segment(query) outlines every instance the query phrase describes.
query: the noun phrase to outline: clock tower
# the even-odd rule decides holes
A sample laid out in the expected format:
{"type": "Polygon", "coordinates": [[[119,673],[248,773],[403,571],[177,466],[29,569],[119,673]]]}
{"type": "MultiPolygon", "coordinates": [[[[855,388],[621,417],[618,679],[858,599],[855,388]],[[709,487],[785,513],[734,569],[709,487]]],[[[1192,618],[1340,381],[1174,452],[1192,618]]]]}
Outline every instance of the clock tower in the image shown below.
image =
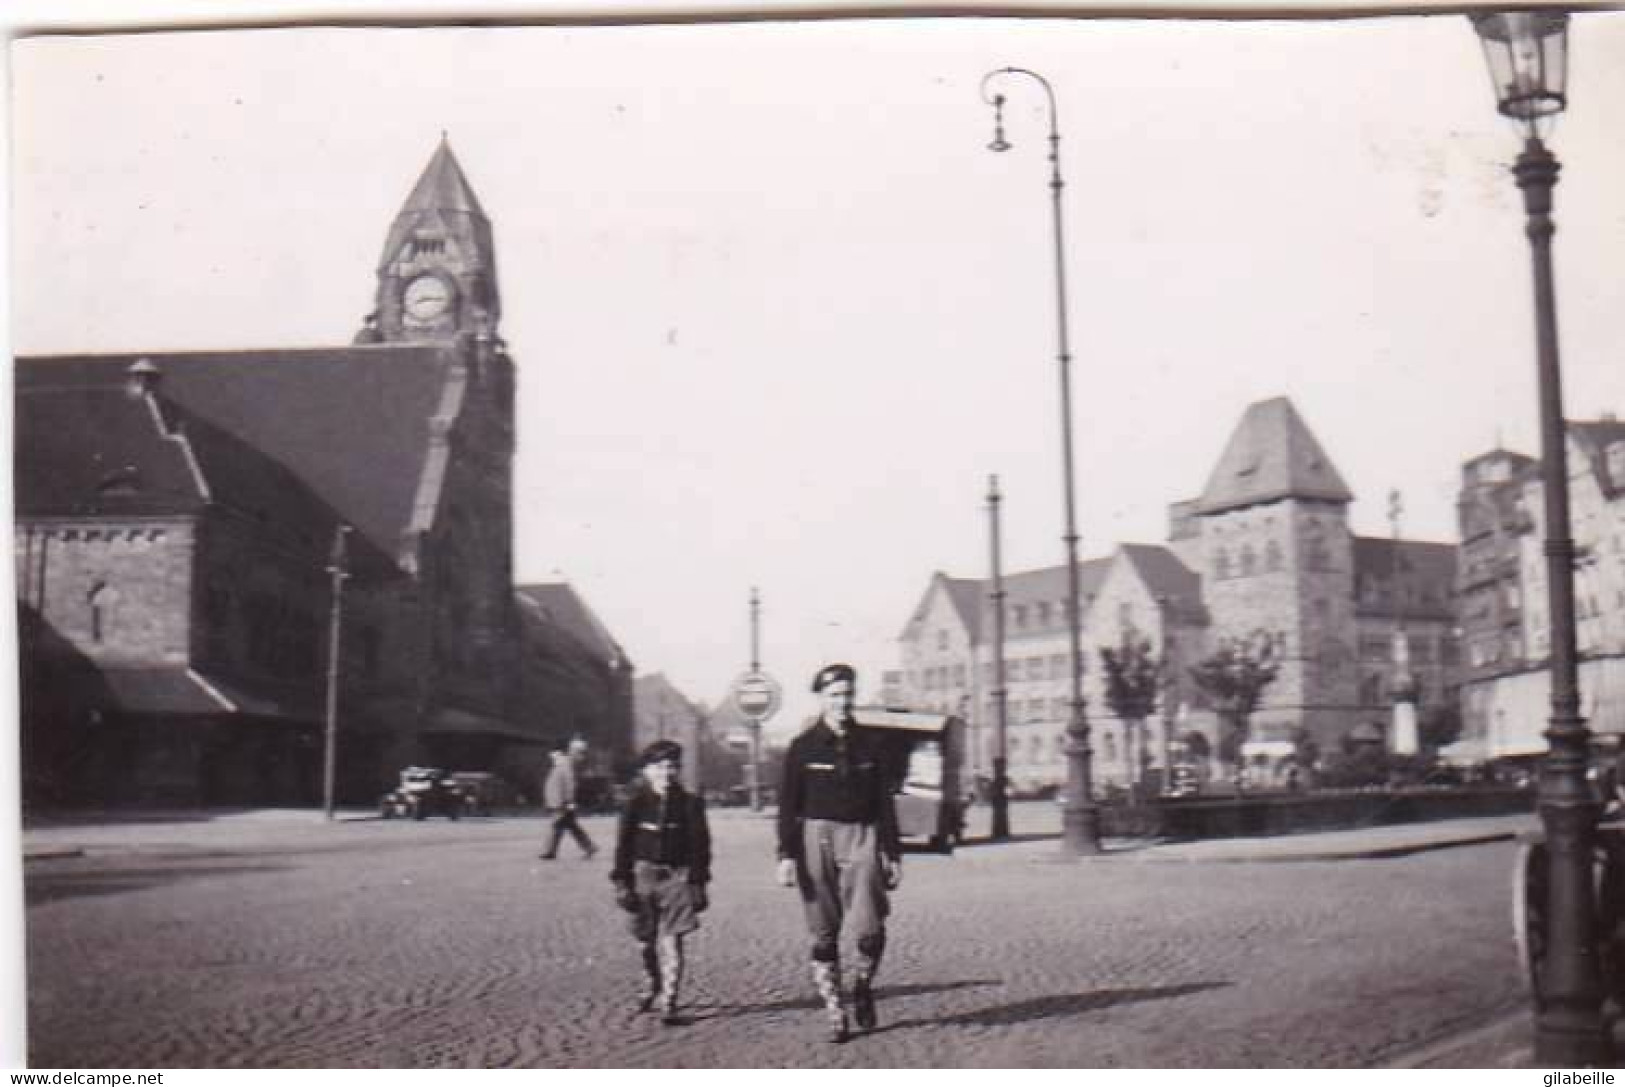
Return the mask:
{"type": "Polygon", "coordinates": [[[494,333],[500,309],[491,226],[444,136],[389,230],[377,271],[376,308],[357,338],[357,342],[420,343],[451,342],[462,332],[494,333]]]}

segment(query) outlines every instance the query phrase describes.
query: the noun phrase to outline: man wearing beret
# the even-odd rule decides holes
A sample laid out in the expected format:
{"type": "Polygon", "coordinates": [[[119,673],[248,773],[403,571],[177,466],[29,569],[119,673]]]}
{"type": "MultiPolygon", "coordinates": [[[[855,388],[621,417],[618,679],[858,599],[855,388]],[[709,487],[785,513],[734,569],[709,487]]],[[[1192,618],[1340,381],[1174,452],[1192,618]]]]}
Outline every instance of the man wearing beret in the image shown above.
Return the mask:
{"type": "Polygon", "coordinates": [[[786,754],[778,810],[778,878],[783,885],[799,887],[812,940],[811,970],[828,1018],[830,1041],[843,1042],[849,1034],[841,986],[840,939],[843,926],[856,938],[857,958],[852,980],[851,1007],[858,1028],[868,1030],[877,1025],[873,985],[885,946],[888,893],[901,882],[901,863],[888,754],[879,734],[857,725],[852,717],[856,675],[848,664],[832,664],[818,671],[811,686],[822,702],[822,714],[792,741],[786,754]]]}
{"type": "Polygon", "coordinates": [[[641,948],[646,984],[637,1005],[642,1012],[658,1008],[664,1025],[680,1025],[677,1007],[685,961],[683,938],[700,927],[697,915],[708,908],[711,856],[710,832],[703,799],[684,790],[678,782],[682,763],[682,746],[671,740],[658,740],[647,747],[638,758],[642,782],[626,802],[618,821],[614,864],[610,875],[617,904],[631,915],[630,929],[641,948]]]}

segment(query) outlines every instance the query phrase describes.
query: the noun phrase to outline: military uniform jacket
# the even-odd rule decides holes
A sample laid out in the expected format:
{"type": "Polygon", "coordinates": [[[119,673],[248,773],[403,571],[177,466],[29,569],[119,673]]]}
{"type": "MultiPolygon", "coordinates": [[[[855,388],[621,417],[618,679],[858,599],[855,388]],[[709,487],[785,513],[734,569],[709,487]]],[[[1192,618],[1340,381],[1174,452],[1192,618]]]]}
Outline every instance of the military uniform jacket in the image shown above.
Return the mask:
{"type": "Polygon", "coordinates": [[[641,860],[665,866],[687,868],[689,883],[703,885],[710,881],[711,847],[708,823],[703,800],[673,783],[663,796],[646,785],[639,788],[623,808],[618,823],[614,865],[610,877],[616,883],[631,883],[634,862],[641,860]]]}
{"type": "Polygon", "coordinates": [[[792,741],[785,757],[778,811],[778,849],[780,858],[800,859],[802,852],[802,823],[809,818],[876,826],[881,849],[892,858],[900,856],[892,785],[894,776],[889,754],[881,735],[853,723],[839,737],[821,718],[792,741]]]}

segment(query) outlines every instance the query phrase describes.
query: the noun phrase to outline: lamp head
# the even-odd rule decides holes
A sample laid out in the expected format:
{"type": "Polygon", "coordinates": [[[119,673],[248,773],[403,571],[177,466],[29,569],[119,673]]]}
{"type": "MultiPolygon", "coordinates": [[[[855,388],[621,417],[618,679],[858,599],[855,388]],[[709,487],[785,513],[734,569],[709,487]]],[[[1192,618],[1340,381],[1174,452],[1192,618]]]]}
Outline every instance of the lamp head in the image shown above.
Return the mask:
{"type": "Polygon", "coordinates": [[[1005,99],[1003,95],[996,95],[993,100],[995,112],[995,132],[993,138],[987,145],[988,149],[995,152],[1004,152],[1010,150],[1013,145],[1005,139],[1002,116],[1005,99]]]}
{"type": "Polygon", "coordinates": [[[1566,62],[1568,13],[1559,11],[1541,10],[1508,12],[1476,12],[1469,15],[1483,47],[1499,112],[1514,122],[1528,137],[1536,138],[1548,133],[1554,117],[1566,107],[1566,62]]]}

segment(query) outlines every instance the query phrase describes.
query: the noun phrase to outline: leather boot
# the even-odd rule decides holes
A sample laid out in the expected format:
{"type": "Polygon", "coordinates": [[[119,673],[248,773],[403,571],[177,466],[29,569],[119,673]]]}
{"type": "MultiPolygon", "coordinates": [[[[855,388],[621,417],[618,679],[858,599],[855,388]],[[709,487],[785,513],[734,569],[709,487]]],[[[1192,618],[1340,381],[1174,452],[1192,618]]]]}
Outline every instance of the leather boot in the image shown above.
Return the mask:
{"type": "Polygon", "coordinates": [[[642,994],[639,999],[638,1011],[646,1013],[654,1009],[662,989],[660,968],[658,956],[655,946],[651,943],[643,946],[642,957],[645,974],[645,980],[642,994]]]}

